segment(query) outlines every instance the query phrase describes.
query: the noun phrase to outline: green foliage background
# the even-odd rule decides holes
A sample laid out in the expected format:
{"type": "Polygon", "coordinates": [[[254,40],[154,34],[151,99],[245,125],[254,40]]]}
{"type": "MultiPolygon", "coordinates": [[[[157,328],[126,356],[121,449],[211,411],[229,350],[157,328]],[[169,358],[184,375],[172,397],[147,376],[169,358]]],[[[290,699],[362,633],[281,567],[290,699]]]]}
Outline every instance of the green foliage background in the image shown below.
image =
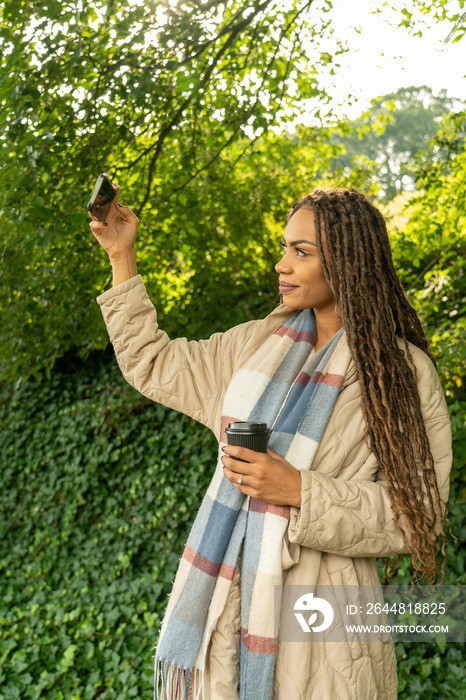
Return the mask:
{"type": "Polygon", "coordinates": [[[166,600],[196,503],[208,483],[210,466],[216,461],[216,449],[208,429],[201,429],[190,420],[142,398],[123,381],[108,352],[81,366],[69,356],[51,378],[28,383],[15,392],[5,389],[2,396],[0,445],[3,458],[0,537],[2,542],[0,614],[2,637],[0,644],[0,698],[114,698],[151,697],[153,690],[153,649],[166,600]]]}
{"type": "MultiPolygon", "coordinates": [[[[466,312],[466,114],[458,111],[440,122],[440,113],[453,107],[440,97],[427,108],[420,100],[426,88],[412,88],[374,100],[371,111],[355,123],[299,127],[292,135],[271,128],[303,110],[302,98],[314,99],[320,108],[328,100],[320,76],[335,69],[342,48],[337,43],[332,54],[319,48],[319,37],[331,32],[326,19],[328,3],[294,2],[286,10],[277,2],[187,2],[175,8],[170,2],[74,4],[12,0],[0,3],[0,237],[3,266],[0,284],[0,627],[0,698],[38,698],[76,700],[146,698],[153,693],[153,647],[183,545],[216,461],[216,441],[206,428],[145,399],[127,385],[117,367],[95,297],[112,283],[107,259],[89,232],[84,208],[93,173],[106,169],[123,187],[125,201],[141,213],[137,263],[169,334],[199,338],[269,312],[277,300],[274,266],[285,211],[300,195],[319,184],[353,185],[381,202],[389,226],[395,265],[432,343],[452,419],[454,451],[450,504],[452,527],[461,544],[466,539],[466,312]],[[383,172],[376,150],[382,137],[395,145],[383,172]],[[318,57],[309,62],[300,48],[304,34],[312,38],[318,57]],[[412,190],[393,197],[408,174],[412,190]],[[422,115],[412,130],[412,115],[422,115]]],[[[400,699],[466,698],[466,674],[463,645],[397,644],[400,699]]],[[[465,583],[463,548],[449,543],[446,583],[465,583]]],[[[399,569],[398,582],[410,581],[408,558],[399,569]]],[[[411,23],[407,9],[401,23],[411,23]]]]}
{"type": "Polygon", "coordinates": [[[45,368],[50,373],[56,358],[72,347],[84,359],[92,350],[105,348],[108,339],[93,299],[110,284],[109,268],[97,242],[88,232],[86,205],[96,175],[103,171],[122,186],[121,198],[143,219],[139,241],[141,267],[164,309],[203,292],[205,313],[213,321],[215,306],[212,293],[221,277],[224,287],[236,290],[240,257],[243,264],[253,252],[252,266],[243,273],[257,287],[254,272],[258,262],[250,238],[254,233],[258,247],[266,240],[263,197],[255,194],[249,178],[256,158],[242,175],[237,163],[278,119],[284,124],[305,109],[303,98],[328,101],[318,73],[338,58],[338,45],[333,56],[318,47],[329,34],[326,18],[329,0],[321,0],[315,12],[312,0],[250,2],[243,0],[174,3],[167,0],[150,0],[138,3],[125,0],[98,0],[92,3],[12,0],[0,2],[0,204],[4,266],[0,292],[2,319],[0,378],[13,382],[45,368]],[[305,55],[304,38],[314,42],[317,51],[312,60],[305,55]],[[232,261],[225,267],[225,255],[232,261]]]}

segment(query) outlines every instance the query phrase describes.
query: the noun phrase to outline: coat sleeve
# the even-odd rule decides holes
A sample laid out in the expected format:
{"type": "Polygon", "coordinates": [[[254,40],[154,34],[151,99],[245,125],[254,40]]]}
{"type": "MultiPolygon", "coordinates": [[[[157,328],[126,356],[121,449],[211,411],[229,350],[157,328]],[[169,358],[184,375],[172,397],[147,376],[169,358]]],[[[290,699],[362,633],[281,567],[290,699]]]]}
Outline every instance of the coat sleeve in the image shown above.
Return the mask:
{"type": "MultiPolygon", "coordinates": [[[[315,471],[302,471],[301,508],[291,508],[291,518],[288,531],[290,541],[310,548],[343,556],[360,557],[388,556],[409,552],[401,533],[395,523],[383,470],[377,467],[376,459],[372,451],[367,459],[373,462],[374,470],[377,474],[375,481],[349,481],[339,478],[333,478],[315,471]]],[[[434,461],[440,495],[446,503],[449,491],[449,478],[452,462],[451,424],[448,410],[437,373],[432,365],[432,380],[418,387],[425,427],[434,461]]],[[[409,541],[409,532],[404,516],[400,516],[400,523],[409,541]]],[[[425,497],[426,509],[428,503],[425,497]]]]}
{"type": "Polygon", "coordinates": [[[253,332],[258,321],[242,324],[224,333],[216,333],[206,340],[189,341],[185,338],[170,339],[166,333],[158,327],[156,310],[148,297],[142,277],[138,275],[114,287],[97,297],[120,368],[126,380],[139,392],[152,400],[184,413],[212,429],[214,433],[218,432],[216,422],[219,403],[231,378],[237,354],[244,346],[253,332]]]}

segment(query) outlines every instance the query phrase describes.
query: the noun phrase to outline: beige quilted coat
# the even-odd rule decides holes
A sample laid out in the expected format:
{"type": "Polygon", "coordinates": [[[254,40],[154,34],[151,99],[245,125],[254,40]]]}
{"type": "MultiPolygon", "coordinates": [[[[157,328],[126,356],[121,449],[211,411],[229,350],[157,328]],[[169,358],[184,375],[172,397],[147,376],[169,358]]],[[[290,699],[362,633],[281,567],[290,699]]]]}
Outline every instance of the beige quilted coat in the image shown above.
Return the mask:
{"type": "MultiPolygon", "coordinates": [[[[352,362],[309,472],[302,472],[302,504],[300,509],[292,507],[289,528],[283,542],[282,557],[285,584],[378,584],[376,557],[406,552],[401,533],[395,526],[383,474],[364,440],[359,384],[352,362]]],[[[293,311],[282,304],[263,320],[252,321],[198,342],[182,338],[171,340],[157,325],[156,312],[147,295],[141,276],[137,276],[107,291],[97,298],[123,375],[132,386],[150,399],[187,414],[210,428],[218,438],[223,398],[232,375],[293,311]]],[[[278,644],[273,700],[392,700],[397,697],[396,660],[392,643],[291,643],[278,644]]],[[[452,458],[450,419],[438,375],[429,358],[417,347],[410,345],[418,376],[418,385],[425,424],[435,462],[441,496],[447,501],[452,458]]],[[[240,612],[238,568],[227,605],[213,633],[207,665],[204,697],[208,700],[238,700],[235,677],[229,677],[226,669],[238,665],[240,612]]]]}

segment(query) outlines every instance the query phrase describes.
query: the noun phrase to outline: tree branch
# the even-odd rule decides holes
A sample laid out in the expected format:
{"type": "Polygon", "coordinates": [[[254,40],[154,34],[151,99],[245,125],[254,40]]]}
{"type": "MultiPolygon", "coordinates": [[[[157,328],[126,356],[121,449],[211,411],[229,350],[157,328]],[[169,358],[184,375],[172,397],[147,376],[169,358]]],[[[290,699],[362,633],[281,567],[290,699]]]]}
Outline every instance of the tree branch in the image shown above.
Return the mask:
{"type": "MultiPolygon", "coordinates": [[[[218,158],[225,149],[229,146],[245,121],[244,118],[234,131],[232,135],[209,161],[199,168],[178,187],[171,192],[162,202],[167,203],[171,197],[182,190],[203,171],[209,168],[218,158]]],[[[296,20],[300,13],[312,5],[314,0],[309,0],[295,15],[286,27],[282,28],[279,41],[272,57],[264,72],[262,80],[256,94],[259,95],[264,83],[266,76],[272,67],[279,49],[281,39],[296,20]]],[[[285,81],[288,76],[291,63],[291,56],[299,37],[296,35],[291,53],[285,72],[284,83],[281,95],[282,100],[285,89],[285,81]]],[[[244,154],[265,132],[265,131],[256,137],[251,144],[247,146],[234,162],[230,172],[244,154]]],[[[259,100],[257,97],[253,105],[247,110],[246,114],[248,118],[253,114],[259,100]]]]}
{"type": "MultiPolygon", "coordinates": [[[[156,143],[154,153],[150,161],[148,171],[148,180],[145,194],[142,202],[136,212],[138,219],[148,200],[150,195],[154,169],[165,139],[174,127],[181,119],[183,113],[186,108],[195,97],[192,92],[181,106],[169,124],[163,128],[156,143]]],[[[200,83],[200,87],[206,85],[212,73],[222,57],[241,31],[248,25],[257,14],[268,6],[272,0],[265,0],[262,4],[257,7],[254,13],[243,20],[236,25],[228,38],[219,50],[213,60],[211,64],[207,69],[200,83]]]]}

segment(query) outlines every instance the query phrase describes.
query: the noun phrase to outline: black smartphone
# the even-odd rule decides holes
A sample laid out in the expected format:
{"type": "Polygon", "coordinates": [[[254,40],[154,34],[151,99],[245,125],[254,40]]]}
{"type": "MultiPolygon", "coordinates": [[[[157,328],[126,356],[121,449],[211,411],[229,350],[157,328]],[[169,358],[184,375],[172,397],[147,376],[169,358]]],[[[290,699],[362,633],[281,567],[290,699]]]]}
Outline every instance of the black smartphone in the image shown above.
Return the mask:
{"type": "Polygon", "coordinates": [[[106,175],[102,172],[96,180],[92,194],[87,206],[87,208],[92,218],[97,221],[105,222],[112,202],[115,196],[116,192],[106,175]]]}

